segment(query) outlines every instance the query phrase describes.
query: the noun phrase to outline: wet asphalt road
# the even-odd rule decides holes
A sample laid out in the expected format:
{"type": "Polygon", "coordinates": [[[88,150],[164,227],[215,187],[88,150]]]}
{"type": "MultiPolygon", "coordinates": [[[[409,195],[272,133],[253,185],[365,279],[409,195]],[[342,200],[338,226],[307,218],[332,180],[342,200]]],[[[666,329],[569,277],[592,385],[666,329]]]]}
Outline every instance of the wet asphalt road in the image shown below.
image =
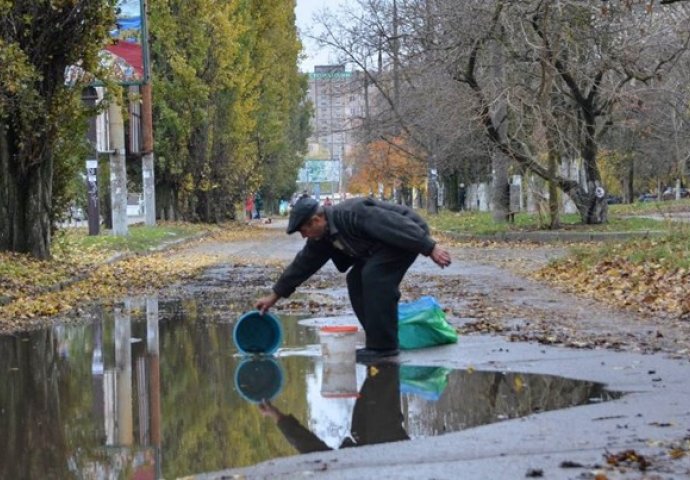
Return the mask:
{"type": "MultiPolygon", "coordinates": [[[[477,333],[461,335],[458,344],[402,353],[399,362],[467,369],[551,374],[606,383],[610,389],[628,393],[620,400],[543,413],[426,439],[310,454],[273,460],[256,466],[221,472],[202,472],[190,478],[203,479],[238,478],[294,478],[489,479],[538,478],[561,479],[594,478],[598,472],[609,478],[690,478],[690,368],[684,335],[674,335],[673,329],[651,319],[638,318],[629,312],[618,312],[594,302],[559,292],[529,280],[524,273],[563,253],[556,247],[521,251],[455,247],[453,251],[455,261],[449,269],[441,270],[424,257],[416,261],[403,286],[403,299],[429,293],[450,309],[449,321],[458,326],[475,321],[489,307],[494,318],[503,316],[509,331],[502,336],[477,333]],[[607,464],[606,454],[614,456],[630,449],[650,462],[645,473],[639,461],[623,461],[616,467],[607,464]],[[527,339],[557,338],[558,347],[532,341],[507,341],[505,335],[527,339]],[[575,345],[588,348],[569,348],[563,345],[575,345]]],[[[198,245],[199,252],[249,264],[286,264],[303,243],[302,238],[282,234],[284,224],[277,222],[268,226],[276,235],[261,236],[257,241],[198,245]]],[[[307,285],[302,292],[308,297],[313,294],[330,295],[345,315],[349,314],[342,288],[344,281],[328,266],[323,275],[337,284],[324,290],[307,285]]]]}

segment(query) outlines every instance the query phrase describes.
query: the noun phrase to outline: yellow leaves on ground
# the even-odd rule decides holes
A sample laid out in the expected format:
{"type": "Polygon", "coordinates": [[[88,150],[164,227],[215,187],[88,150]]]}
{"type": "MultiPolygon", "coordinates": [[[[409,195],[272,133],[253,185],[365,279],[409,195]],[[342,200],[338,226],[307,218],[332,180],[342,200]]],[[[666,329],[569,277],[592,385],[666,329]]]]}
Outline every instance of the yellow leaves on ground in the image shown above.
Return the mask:
{"type": "Polygon", "coordinates": [[[616,453],[611,453],[607,452],[604,456],[608,465],[615,467],[626,466],[633,466],[642,471],[647,470],[651,464],[648,458],[631,449],[616,453]]]}
{"type": "Polygon", "coordinates": [[[59,284],[81,275],[90,264],[82,258],[67,259],[61,258],[50,262],[36,260],[26,255],[4,252],[0,252],[0,305],[21,297],[34,294],[50,286],[59,284]]]}
{"type": "Polygon", "coordinates": [[[646,248],[641,244],[631,244],[630,246],[620,247],[606,258],[600,258],[592,264],[573,257],[559,261],[539,270],[534,277],[559,284],[568,290],[587,294],[618,307],[631,308],[644,314],[665,315],[676,317],[686,317],[690,315],[690,272],[685,268],[678,266],[677,258],[664,258],[657,260],[635,260],[634,255],[640,253],[630,249],[646,248]]]}
{"type": "MultiPolygon", "coordinates": [[[[59,315],[92,302],[109,302],[138,292],[156,290],[181,280],[193,277],[205,268],[218,261],[216,257],[204,254],[201,248],[194,252],[178,251],[173,247],[154,253],[128,257],[107,263],[118,253],[105,247],[91,248],[72,242],[67,242],[57,250],[53,261],[39,261],[25,255],[9,253],[0,253],[0,329],[19,329],[32,319],[59,315]]],[[[248,241],[270,233],[254,227],[233,225],[211,230],[204,239],[188,240],[187,245],[192,242],[202,243],[207,240],[218,242],[248,241]]],[[[123,239],[123,249],[127,251],[126,242],[134,239],[123,239]]]]}
{"type": "Polygon", "coordinates": [[[257,228],[252,226],[245,226],[240,228],[224,229],[211,233],[208,238],[218,241],[224,241],[228,242],[252,240],[270,236],[275,233],[268,229],[257,228]]]}
{"type": "Polygon", "coordinates": [[[73,309],[75,305],[84,304],[94,301],[105,302],[114,300],[122,296],[149,290],[156,290],[164,286],[192,276],[215,261],[215,257],[202,255],[170,256],[169,253],[161,252],[148,256],[137,256],[110,264],[97,267],[83,279],[71,284],[62,290],[49,292],[33,296],[20,296],[6,305],[0,307],[0,323],[15,323],[20,320],[57,315],[73,309]]]}

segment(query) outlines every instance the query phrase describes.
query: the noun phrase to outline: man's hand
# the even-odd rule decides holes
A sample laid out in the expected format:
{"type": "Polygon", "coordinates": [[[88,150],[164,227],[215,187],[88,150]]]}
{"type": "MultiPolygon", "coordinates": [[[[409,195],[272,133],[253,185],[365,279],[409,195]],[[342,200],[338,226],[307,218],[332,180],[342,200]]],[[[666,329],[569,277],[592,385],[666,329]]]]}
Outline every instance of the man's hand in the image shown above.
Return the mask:
{"type": "Polygon", "coordinates": [[[442,268],[449,266],[451,263],[451,258],[450,253],[446,250],[440,247],[437,243],[433,249],[430,255],[431,259],[438,265],[442,268]]]}
{"type": "Polygon", "coordinates": [[[266,313],[278,300],[280,298],[274,291],[272,293],[264,297],[259,299],[255,304],[255,308],[260,311],[262,315],[266,313]]]}
{"type": "Polygon", "coordinates": [[[267,400],[263,400],[259,405],[259,409],[262,415],[266,417],[272,418],[276,422],[280,420],[285,415],[275,407],[267,400]]]}

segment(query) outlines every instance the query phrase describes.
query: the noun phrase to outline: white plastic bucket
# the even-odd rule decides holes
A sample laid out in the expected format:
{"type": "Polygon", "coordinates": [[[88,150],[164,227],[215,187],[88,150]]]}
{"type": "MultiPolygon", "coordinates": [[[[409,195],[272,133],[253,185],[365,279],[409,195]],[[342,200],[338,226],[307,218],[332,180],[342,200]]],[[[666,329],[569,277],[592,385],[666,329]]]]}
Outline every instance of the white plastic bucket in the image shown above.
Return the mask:
{"type": "Polygon", "coordinates": [[[354,362],[356,357],[356,350],[358,326],[327,326],[320,329],[321,352],[325,362],[345,362],[349,361],[354,362]]]}

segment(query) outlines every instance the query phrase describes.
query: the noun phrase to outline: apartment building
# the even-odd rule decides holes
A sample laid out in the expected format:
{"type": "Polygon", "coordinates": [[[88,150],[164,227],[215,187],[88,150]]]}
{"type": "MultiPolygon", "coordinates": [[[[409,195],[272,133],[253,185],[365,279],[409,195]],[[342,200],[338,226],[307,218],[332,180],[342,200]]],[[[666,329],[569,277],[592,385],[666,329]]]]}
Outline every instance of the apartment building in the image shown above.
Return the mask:
{"type": "Polygon", "coordinates": [[[353,151],[356,141],[354,130],[364,116],[364,98],[362,86],[362,76],[359,72],[347,71],[344,65],[317,65],[309,75],[309,85],[308,96],[314,107],[314,115],[312,119],[312,135],[309,140],[309,148],[305,163],[299,177],[300,188],[316,195],[341,193],[345,187],[347,174],[344,161],[346,156],[353,151]]]}

